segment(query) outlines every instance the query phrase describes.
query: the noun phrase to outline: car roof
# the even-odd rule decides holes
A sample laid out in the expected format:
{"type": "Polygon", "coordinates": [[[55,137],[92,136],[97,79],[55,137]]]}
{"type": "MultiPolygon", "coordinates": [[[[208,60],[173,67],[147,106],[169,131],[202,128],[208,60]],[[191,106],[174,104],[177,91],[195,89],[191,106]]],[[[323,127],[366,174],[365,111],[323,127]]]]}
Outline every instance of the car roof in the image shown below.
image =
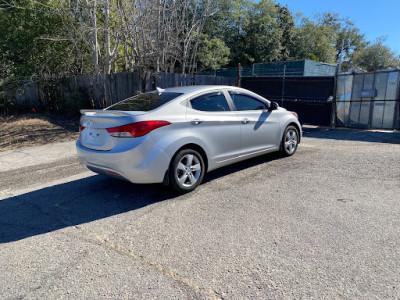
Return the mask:
{"type": "MultiPolygon", "coordinates": [[[[171,92],[180,93],[184,94],[172,101],[177,101],[183,97],[190,97],[197,94],[210,91],[211,92],[217,90],[223,90],[238,91],[243,92],[247,94],[253,95],[254,97],[264,99],[262,100],[270,101],[260,95],[253,92],[249,90],[234,86],[222,85],[196,85],[192,86],[185,86],[162,89],[162,91],[167,92],[171,92]]],[[[158,89],[157,87],[158,91],[160,91],[159,87],[158,89]]]]}
{"type": "Polygon", "coordinates": [[[233,86],[217,85],[194,85],[192,86],[187,86],[175,87],[163,89],[163,91],[168,92],[181,93],[185,94],[189,93],[206,91],[210,90],[221,89],[236,89],[240,90],[242,89],[233,86]]]}

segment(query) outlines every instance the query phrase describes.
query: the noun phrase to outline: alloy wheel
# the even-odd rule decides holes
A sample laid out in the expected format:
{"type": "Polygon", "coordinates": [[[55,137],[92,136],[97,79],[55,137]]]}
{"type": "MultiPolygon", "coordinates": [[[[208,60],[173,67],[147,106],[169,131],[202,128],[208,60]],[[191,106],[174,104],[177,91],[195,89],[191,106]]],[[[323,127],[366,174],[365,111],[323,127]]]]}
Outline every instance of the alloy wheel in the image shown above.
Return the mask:
{"type": "Polygon", "coordinates": [[[196,184],[199,179],[201,175],[202,169],[201,164],[199,159],[196,155],[192,154],[187,154],[182,157],[177,165],[176,170],[176,176],[180,184],[185,188],[189,188],[196,184]]]}
{"type": "Polygon", "coordinates": [[[292,128],[290,128],[286,133],[285,138],[284,145],[286,152],[290,155],[294,153],[297,147],[298,142],[297,131],[292,128]]]}

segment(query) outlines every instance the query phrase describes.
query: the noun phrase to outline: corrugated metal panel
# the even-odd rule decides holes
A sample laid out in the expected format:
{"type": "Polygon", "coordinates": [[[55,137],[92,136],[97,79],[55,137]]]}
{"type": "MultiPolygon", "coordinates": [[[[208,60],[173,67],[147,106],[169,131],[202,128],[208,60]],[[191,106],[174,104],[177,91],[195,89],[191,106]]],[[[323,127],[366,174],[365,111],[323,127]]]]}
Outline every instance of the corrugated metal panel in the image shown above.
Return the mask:
{"type": "Polygon", "coordinates": [[[361,128],[377,128],[390,129],[399,128],[399,97],[400,75],[400,71],[385,71],[383,72],[377,72],[342,75],[338,77],[337,94],[337,124],[340,126],[345,126],[361,128]]]}

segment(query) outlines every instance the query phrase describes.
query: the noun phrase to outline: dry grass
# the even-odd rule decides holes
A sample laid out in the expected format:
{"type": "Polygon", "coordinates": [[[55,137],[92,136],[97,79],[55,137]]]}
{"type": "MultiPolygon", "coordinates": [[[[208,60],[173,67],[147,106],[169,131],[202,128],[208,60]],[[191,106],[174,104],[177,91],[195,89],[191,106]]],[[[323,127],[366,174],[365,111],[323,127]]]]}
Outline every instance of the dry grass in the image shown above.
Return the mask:
{"type": "Polygon", "coordinates": [[[5,151],[27,146],[41,145],[49,143],[57,142],[76,139],[79,135],[78,131],[79,117],[53,116],[45,116],[37,114],[28,114],[26,115],[18,116],[0,117],[0,151],[5,151]]]}

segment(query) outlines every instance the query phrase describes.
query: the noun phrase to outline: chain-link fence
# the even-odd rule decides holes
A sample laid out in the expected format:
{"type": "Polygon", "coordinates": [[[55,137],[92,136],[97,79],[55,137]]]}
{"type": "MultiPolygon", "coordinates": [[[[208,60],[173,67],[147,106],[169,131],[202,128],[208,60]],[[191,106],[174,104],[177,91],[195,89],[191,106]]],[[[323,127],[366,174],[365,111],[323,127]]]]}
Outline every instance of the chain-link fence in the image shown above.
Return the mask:
{"type": "Polygon", "coordinates": [[[338,126],[362,128],[391,129],[399,129],[399,105],[400,71],[383,71],[381,72],[342,75],[337,77],[336,110],[336,123],[338,126]]]}

